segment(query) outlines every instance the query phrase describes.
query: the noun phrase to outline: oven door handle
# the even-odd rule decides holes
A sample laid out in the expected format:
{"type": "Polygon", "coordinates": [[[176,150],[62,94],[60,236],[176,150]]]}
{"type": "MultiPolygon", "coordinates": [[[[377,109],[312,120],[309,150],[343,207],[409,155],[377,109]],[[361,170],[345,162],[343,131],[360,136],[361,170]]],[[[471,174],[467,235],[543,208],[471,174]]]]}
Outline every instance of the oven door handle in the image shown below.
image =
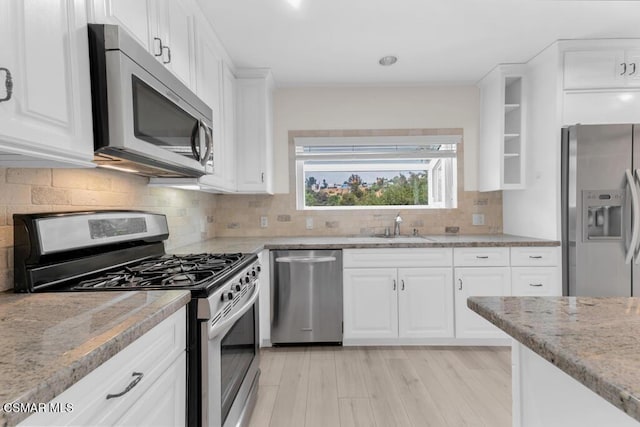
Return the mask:
{"type": "Polygon", "coordinates": [[[247,302],[238,310],[232,315],[209,329],[209,339],[215,339],[222,331],[231,326],[253,306],[257,299],[259,294],[259,286],[256,281],[253,293],[247,302]]]}

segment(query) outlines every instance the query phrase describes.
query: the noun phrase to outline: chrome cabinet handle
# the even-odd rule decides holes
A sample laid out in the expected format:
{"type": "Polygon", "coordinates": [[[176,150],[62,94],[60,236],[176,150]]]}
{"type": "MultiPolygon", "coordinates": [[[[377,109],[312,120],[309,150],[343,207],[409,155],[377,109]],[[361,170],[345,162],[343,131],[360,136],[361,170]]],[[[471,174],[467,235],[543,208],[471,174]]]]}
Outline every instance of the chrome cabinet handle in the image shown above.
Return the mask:
{"type": "Polygon", "coordinates": [[[636,70],[636,63],[631,63],[632,70],[628,75],[630,76],[635,74],[636,70]]]}
{"type": "Polygon", "coordinates": [[[0,97],[0,102],[3,102],[8,101],[11,99],[13,91],[13,82],[12,75],[9,69],[2,67],[0,67],[0,71],[4,71],[5,73],[5,83],[6,93],[5,97],[1,98],[0,97]]]}
{"type": "Polygon", "coordinates": [[[264,183],[265,181],[265,175],[263,171],[261,174],[261,182],[264,183]]]}
{"type": "Polygon", "coordinates": [[[131,376],[135,377],[131,382],[122,392],[115,394],[108,394],[106,397],[107,400],[113,398],[121,397],[122,396],[127,393],[132,389],[140,382],[143,377],[143,373],[137,372],[133,372],[131,376]]]}
{"type": "Polygon", "coordinates": [[[623,67],[623,69],[622,73],[619,74],[621,75],[625,75],[627,70],[627,65],[628,64],[624,63],[619,64],[623,67]]]}
{"type": "Polygon", "coordinates": [[[171,51],[169,46],[162,46],[162,51],[164,51],[166,49],[168,53],[168,59],[166,60],[163,59],[163,64],[167,64],[171,63],[171,51]]]}
{"type": "Polygon", "coordinates": [[[530,283],[529,286],[532,287],[542,287],[543,285],[542,283],[538,283],[534,284],[535,283],[530,283]]]}
{"type": "Polygon", "coordinates": [[[530,254],[529,258],[532,259],[540,259],[543,257],[541,256],[531,256],[530,254]]]}
{"type": "Polygon", "coordinates": [[[459,283],[459,287],[458,290],[462,290],[463,284],[463,282],[461,278],[458,279],[459,283]]]}
{"type": "Polygon", "coordinates": [[[401,286],[402,284],[401,290],[403,290],[404,292],[405,288],[405,284],[404,280],[401,280],[401,286]]]}
{"type": "Polygon", "coordinates": [[[154,57],[155,55],[157,57],[162,55],[163,53],[163,49],[164,47],[161,39],[157,37],[153,37],[154,41],[158,41],[159,43],[159,51],[158,53],[154,53],[154,57]]]}
{"type": "Polygon", "coordinates": [[[487,259],[490,257],[488,256],[476,256],[477,259],[487,259]]]}
{"type": "Polygon", "coordinates": [[[394,278],[393,283],[393,289],[395,292],[396,288],[396,281],[394,278]]]}

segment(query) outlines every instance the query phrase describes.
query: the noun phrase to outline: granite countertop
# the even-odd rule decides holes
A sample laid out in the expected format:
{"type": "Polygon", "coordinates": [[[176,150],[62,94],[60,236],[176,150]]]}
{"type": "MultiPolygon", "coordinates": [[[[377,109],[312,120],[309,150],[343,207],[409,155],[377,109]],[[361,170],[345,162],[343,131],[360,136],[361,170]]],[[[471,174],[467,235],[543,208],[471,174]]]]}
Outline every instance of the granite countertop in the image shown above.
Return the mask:
{"type": "Polygon", "coordinates": [[[230,237],[216,238],[170,250],[175,254],[206,252],[212,253],[235,252],[258,252],[264,249],[341,249],[364,248],[389,248],[470,247],[503,247],[526,246],[559,246],[561,242],[534,238],[504,234],[497,234],[493,235],[444,235],[412,236],[401,236],[392,238],[359,236],[295,237],[230,237]]]}
{"type": "MultiPolygon", "coordinates": [[[[74,384],[153,327],[188,303],[191,294],[187,291],[114,292],[17,294],[0,292],[0,403],[20,402],[25,403],[46,403],[74,384]]],[[[14,425],[31,414],[0,411],[0,426],[14,425]]]]}
{"type": "Polygon", "coordinates": [[[640,298],[546,297],[470,297],[467,302],[468,306],[513,337],[518,341],[635,419],[640,421],[640,333],[640,298]]]}

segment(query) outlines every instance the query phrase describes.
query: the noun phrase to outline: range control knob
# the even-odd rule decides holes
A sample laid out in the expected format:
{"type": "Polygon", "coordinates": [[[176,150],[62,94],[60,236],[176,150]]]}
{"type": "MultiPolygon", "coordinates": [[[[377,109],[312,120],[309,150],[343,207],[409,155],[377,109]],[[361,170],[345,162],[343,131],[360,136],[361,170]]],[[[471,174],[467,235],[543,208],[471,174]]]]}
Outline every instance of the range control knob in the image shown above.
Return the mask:
{"type": "Polygon", "coordinates": [[[256,270],[257,272],[261,272],[261,267],[259,264],[257,267],[256,265],[256,270]]]}
{"type": "Polygon", "coordinates": [[[231,291],[226,291],[222,293],[222,301],[225,302],[233,300],[234,296],[234,293],[231,291]]]}
{"type": "Polygon", "coordinates": [[[236,284],[232,285],[232,290],[236,292],[240,292],[242,289],[242,288],[241,284],[236,284]]]}
{"type": "Polygon", "coordinates": [[[253,269],[250,273],[251,277],[255,277],[257,276],[257,272],[254,270],[253,269]]]}

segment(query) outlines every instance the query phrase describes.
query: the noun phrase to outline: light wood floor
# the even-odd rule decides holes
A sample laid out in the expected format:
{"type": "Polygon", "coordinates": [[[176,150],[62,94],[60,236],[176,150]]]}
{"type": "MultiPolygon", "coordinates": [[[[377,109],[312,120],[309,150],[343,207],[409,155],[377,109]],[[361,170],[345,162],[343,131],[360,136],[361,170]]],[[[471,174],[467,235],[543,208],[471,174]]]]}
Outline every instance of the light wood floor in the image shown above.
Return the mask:
{"type": "Polygon", "coordinates": [[[511,365],[510,347],[291,347],[287,348],[262,349],[260,366],[262,371],[257,403],[250,422],[251,427],[336,427],[359,426],[368,427],[417,426],[453,427],[462,426],[511,427],[511,365]]]}

